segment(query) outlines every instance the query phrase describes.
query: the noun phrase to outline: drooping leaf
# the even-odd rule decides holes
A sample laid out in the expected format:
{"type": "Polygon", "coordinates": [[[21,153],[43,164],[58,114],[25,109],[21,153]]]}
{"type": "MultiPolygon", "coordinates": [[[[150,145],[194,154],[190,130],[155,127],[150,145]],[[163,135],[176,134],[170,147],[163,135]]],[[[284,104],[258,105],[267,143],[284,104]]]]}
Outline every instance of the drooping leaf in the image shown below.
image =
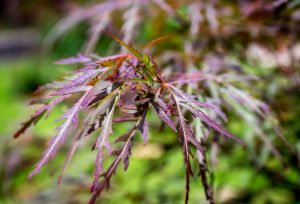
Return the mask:
{"type": "Polygon", "coordinates": [[[226,88],[226,93],[239,103],[249,109],[251,109],[263,117],[267,116],[265,115],[270,115],[270,110],[267,104],[266,104],[261,101],[256,99],[247,93],[231,85],[227,85],[226,88]]]}
{"type": "Polygon", "coordinates": [[[95,204],[96,200],[96,199],[101,193],[104,189],[109,187],[111,177],[112,177],[121,161],[123,160],[124,164],[124,169],[126,170],[128,166],[128,160],[132,143],[132,140],[136,133],[141,122],[142,118],[140,118],[135,125],[131,129],[128,133],[126,137],[125,141],[120,150],[117,151],[118,155],[108,168],[103,174],[104,177],[103,180],[99,181],[97,185],[96,183],[93,189],[93,193],[91,198],[89,202],[89,204],[95,204]]]}
{"type": "Polygon", "coordinates": [[[21,124],[23,125],[17,130],[13,136],[15,138],[17,138],[23,134],[24,134],[24,133],[32,124],[36,124],[41,118],[45,112],[45,110],[39,114],[35,116],[33,116],[25,122],[21,124]]]}
{"type": "Polygon", "coordinates": [[[48,116],[55,105],[56,105],[65,99],[68,96],[62,96],[50,101],[50,102],[39,109],[31,116],[29,120],[28,120],[24,123],[23,124],[21,128],[17,131],[16,132],[13,136],[15,138],[17,138],[27,130],[32,124],[36,124],[41,118],[45,113],[47,117],[48,116]]]}
{"type": "MultiPolygon", "coordinates": [[[[97,120],[91,124],[86,133],[86,135],[88,135],[95,131],[97,129],[101,127],[104,120],[111,109],[112,106],[116,97],[117,92],[119,89],[118,90],[117,88],[112,91],[108,90],[107,88],[105,91],[105,97],[101,98],[100,103],[94,112],[94,119],[97,115],[98,116],[97,120]]],[[[91,101],[92,101],[96,98],[92,99],[88,105],[89,106],[91,105],[91,101]]]]}
{"type": "Polygon", "coordinates": [[[177,132],[176,126],[171,119],[166,113],[165,110],[160,107],[156,102],[152,101],[151,104],[154,108],[155,110],[163,121],[175,132],[177,132]]]}
{"type": "Polygon", "coordinates": [[[243,145],[245,145],[245,143],[239,139],[238,138],[227,131],[225,129],[215,122],[200,110],[188,104],[184,103],[180,103],[181,106],[184,107],[190,111],[194,116],[198,118],[204,123],[211,128],[220,134],[226,137],[234,140],[243,145]]]}
{"type": "Polygon", "coordinates": [[[94,179],[91,189],[91,192],[94,192],[97,188],[100,175],[104,173],[103,164],[104,153],[103,152],[103,148],[106,148],[110,155],[113,151],[108,138],[111,133],[112,135],[112,119],[116,104],[117,104],[119,97],[119,93],[115,98],[106,115],[102,122],[101,129],[101,131],[96,141],[95,147],[98,150],[95,164],[94,179]]]}
{"type": "Polygon", "coordinates": [[[31,178],[38,173],[41,169],[55,154],[59,145],[63,143],[70,127],[72,122],[76,125],[77,123],[77,115],[81,108],[82,109],[83,102],[90,96],[92,88],[91,86],[89,90],[75,103],[73,107],[63,114],[58,120],[66,119],[64,120],[66,121],[57,128],[58,131],[55,137],[54,137],[48,142],[48,146],[43,156],[40,161],[36,164],[34,170],[30,173],[29,178],[31,178]]]}
{"type": "Polygon", "coordinates": [[[190,176],[193,176],[193,174],[190,162],[189,148],[188,144],[189,142],[189,138],[192,137],[190,129],[186,123],[184,118],[181,112],[180,107],[177,103],[177,107],[179,116],[179,123],[180,125],[179,130],[178,132],[183,144],[183,148],[184,160],[186,168],[186,177],[185,196],[185,204],[187,204],[189,199],[190,183],[190,176]]]}
{"type": "Polygon", "coordinates": [[[141,122],[139,124],[138,128],[141,133],[142,133],[143,139],[144,144],[147,144],[149,138],[148,125],[146,118],[146,114],[148,109],[148,105],[146,111],[144,111],[143,115],[141,117],[141,122]]]}
{"type": "Polygon", "coordinates": [[[93,118],[93,112],[90,112],[88,116],[85,119],[85,121],[81,129],[76,135],[73,140],[71,145],[67,154],[67,156],[64,163],[61,171],[58,177],[58,184],[60,184],[62,180],[63,175],[66,168],[70,162],[77,149],[80,144],[81,140],[87,133],[88,129],[88,125],[93,118]]]}

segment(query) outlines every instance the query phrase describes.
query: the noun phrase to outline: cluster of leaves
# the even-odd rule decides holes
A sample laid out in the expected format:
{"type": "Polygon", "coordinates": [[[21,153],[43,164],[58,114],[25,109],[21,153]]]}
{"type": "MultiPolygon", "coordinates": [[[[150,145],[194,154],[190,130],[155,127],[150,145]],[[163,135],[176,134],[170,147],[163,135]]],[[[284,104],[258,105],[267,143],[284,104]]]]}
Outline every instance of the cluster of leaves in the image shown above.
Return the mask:
{"type": "Polygon", "coordinates": [[[174,85],[179,84],[184,84],[191,81],[196,82],[210,79],[204,74],[196,72],[193,76],[187,75],[173,76],[169,78],[162,76],[160,70],[150,54],[143,55],[130,45],[115,37],[116,41],[128,49],[131,54],[122,54],[101,58],[80,55],[72,58],[60,60],[58,64],[84,63],[84,67],[76,71],[70,76],[66,77],[65,81],[55,82],[46,85],[39,90],[48,90],[47,96],[34,103],[46,103],[38,109],[13,137],[18,138],[31,124],[36,123],[44,114],[48,115],[53,107],[67,98],[77,93],[83,93],[76,103],[56,121],[65,120],[57,129],[57,135],[50,140],[47,149],[42,158],[36,165],[29,177],[36,175],[41,169],[55,154],[58,148],[64,141],[72,126],[78,127],[78,112],[86,108],[89,112],[85,120],[86,124],[76,135],[75,142],[69,152],[65,165],[69,162],[77,147],[76,143],[83,137],[90,135],[100,128],[101,130],[93,148],[97,150],[94,175],[94,181],[91,187],[92,196],[91,203],[95,203],[95,199],[103,189],[109,186],[111,176],[115,173],[117,167],[123,161],[125,171],[128,167],[132,143],[137,131],[141,131],[145,145],[148,140],[148,125],[146,117],[150,107],[154,109],[162,120],[174,131],[178,133],[178,138],[183,145],[184,159],[186,166],[186,203],[188,199],[189,183],[189,177],[193,175],[190,160],[192,153],[190,146],[194,146],[201,158],[206,156],[200,140],[196,138],[194,131],[187,122],[185,115],[187,111],[200,120],[207,126],[219,134],[242,143],[239,139],[228,132],[203,112],[203,108],[212,110],[224,117],[224,113],[212,104],[200,102],[194,96],[183,92],[174,85]],[[129,122],[134,123],[127,133],[117,138],[114,143],[123,143],[117,148],[112,147],[108,137],[112,134],[112,123],[129,122]],[[104,149],[111,155],[116,157],[106,171],[103,169],[104,149]],[[104,178],[99,181],[100,176],[104,178]]]}
{"type": "MultiPolygon", "coordinates": [[[[59,181],[60,181],[64,170],[74,154],[81,140],[88,135],[95,134],[99,135],[91,148],[97,151],[94,174],[94,180],[91,186],[92,197],[89,203],[95,203],[96,199],[104,189],[109,188],[111,178],[122,161],[125,171],[128,167],[133,141],[138,131],[142,133],[144,144],[148,142],[148,123],[146,117],[151,110],[155,111],[164,123],[178,135],[178,139],[182,144],[186,173],[185,203],[188,202],[190,176],[194,175],[191,163],[192,159],[198,162],[200,176],[207,199],[210,203],[214,203],[213,189],[207,177],[206,144],[210,135],[221,135],[243,144],[242,141],[224,129],[221,124],[227,121],[225,108],[233,110],[254,130],[254,136],[258,136],[264,143],[270,152],[283,163],[281,154],[273,144],[272,139],[266,136],[260,124],[262,120],[270,122],[286,145],[292,150],[295,150],[282,135],[271,112],[266,104],[250,95],[242,88],[250,85],[256,78],[245,74],[236,64],[228,63],[226,56],[213,55],[207,51],[199,51],[201,44],[197,35],[204,21],[200,11],[205,12],[209,28],[203,33],[208,32],[214,38],[218,38],[217,30],[226,31],[226,24],[223,29],[218,23],[215,3],[207,3],[205,7],[201,3],[190,2],[189,11],[193,13],[188,21],[184,18],[163,0],[154,0],[155,4],[184,27],[188,23],[190,27],[189,33],[185,34],[188,40],[184,41],[184,53],[174,50],[170,54],[167,49],[156,58],[148,52],[140,52],[127,42],[133,41],[135,30],[140,21],[139,12],[146,1],[130,1],[108,1],[74,12],[58,24],[50,36],[49,43],[79,22],[88,19],[93,22],[89,38],[85,46],[86,53],[90,53],[97,43],[103,31],[111,31],[112,12],[119,9],[125,9],[123,25],[121,29],[123,34],[122,40],[114,36],[112,37],[123,47],[120,54],[104,57],[100,57],[94,54],[79,54],[74,57],[58,61],[57,64],[82,64],[83,67],[74,71],[62,81],[47,84],[38,90],[46,96],[32,103],[45,104],[16,132],[15,137],[19,137],[27,128],[49,113],[57,104],[70,97],[78,97],[77,102],[56,121],[64,120],[57,130],[57,134],[49,141],[47,150],[30,175],[31,177],[37,174],[41,169],[55,154],[58,148],[76,127],[80,127],[74,135],[74,141],[68,153],[59,181]],[[133,126],[123,135],[119,136],[112,145],[110,137],[113,133],[112,129],[113,123],[129,123],[133,126]],[[103,164],[107,155],[114,157],[113,161],[106,169],[103,164]],[[82,121],[78,116],[79,112],[84,112],[86,116],[82,121]],[[198,69],[201,60],[205,61],[202,71],[198,69]]],[[[143,48],[147,51],[153,45],[163,40],[169,40],[169,37],[163,36],[154,40],[143,48]]],[[[216,158],[219,139],[215,136],[212,141],[214,150],[212,158],[216,158]]],[[[264,9],[271,10],[284,3],[284,1],[277,1],[264,9]]],[[[252,10],[248,9],[245,15],[250,15],[252,10]]],[[[234,32],[239,32],[234,29],[228,29],[234,32]]],[[[254,142],[249,145],[255,148],[254,142]]]]}

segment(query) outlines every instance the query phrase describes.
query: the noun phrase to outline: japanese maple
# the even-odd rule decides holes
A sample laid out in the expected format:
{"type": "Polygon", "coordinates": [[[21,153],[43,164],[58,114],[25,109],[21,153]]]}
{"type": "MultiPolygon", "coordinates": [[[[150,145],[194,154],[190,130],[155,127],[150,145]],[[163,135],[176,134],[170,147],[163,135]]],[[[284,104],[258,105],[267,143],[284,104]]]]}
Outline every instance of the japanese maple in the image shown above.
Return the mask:
{"type": "MultiPolygon", "coordinates": [[[[230,139],[244,145],[243,141],[226,130],[222,125],[227,119],[224,106],[231,108],[254,128],[256,132],[267,145],[271,152],[281,161],[281,155],[257,124],[256,117],[260,117],[266,120],[273,120],[272,114],[267,105],[242,89],[238,84],[247,84],[256,79],[232,68],[226,69],[220,66],[213,66],[197,70],[193,49],[192,40],[185,42],[185,55],[174,53],[176,59],[184,58],[187,62],[179,69],[172,68],[168,63],[158,63],[161,58],[157,59],[149,52],[150,47],[164,40],[169,40],[170,36],[162,36],[152,41],[142,49],[137,49],[127,42],[132,41],[134,28],[140,21],[138,10],[146,3],[142,1],[106,1],[98,5],[74,13],[58,24],[54,33],[49,41],[54,39],[77,23],[95,16],[102,17],[94,25],[88,41],[85,46],[86,52],[73,57],[56,61],[59,65],[79,64],[80,68],[73,71],[62,81],[56,81],[41,87],[38,91],[44,94],[40,100],[35,100],[34,103],[43,104],[15,134],[15,139],[25,132],[27,128],[36,123],[44,116],[49,115],[52,109],[60,103],[70,97],[77,98],[76,102],[60,117],[55,121],[63,121],[57,128],[57,133],[49,142],[43,156],[29,176],[31,178],[40,172],[42,168],[52,159],[65,140],[73,138],[66,160],[59,178],[61,180],[64,170],[70,161],[82,139],[92,134],[97,136],[92,148],[95,152],[95,158],[94,179],[90,188],[92,195],[89,203],[95,203],[96,199],[104,190],[109,188],[112,176],[123,162],[124,171],[128,168],[133,142],[140,131],[145,145],[148,141],[150,124],[146,116],[152,111],[156,112],[162,122],[172,130],[182,145],[186,174],[185,203],[188,203],[190,177],[196,175],[191,166],[191,161],[195,160],[198,164],[198,169],[207,199],[210,203],[214,203],[213,187],[208,183],[207,172],[206,149],[204,145],[211,134],[230,139]],[[122,40],[115,36],[110,36],[122,47],[120,53],[105,57],[90,53],[100,36],[102,30],[108,26],[111,19],[111,12],[117,9],[125,9],[122,40]],[[132,125],[125,134],[121,135],[112,142],[113,127],[114,123],[128,123],[132,125]],[[103,164],[108,156],[115,159],[106,169],[103,164]],[[79,118],[79,112],[84,112],[84,118],[79,118]],[[75,128],[77,132],[73,134],[75,128]]],[[[184,19],[162,0],[153,1],[166,13],[184,24],[184,19]]],[[[190,19],[190,34],[193,39],[199,30],[198,24],[203,20],[196,13],[190,19]]],[[[215,30],[214,16],[209,16],[208,20],[212,30],[215,30]]],[[[201,4],[193,3],[189,10],[197,9],[201,4]]],[[[288,145],[287,141],[279,134],[280,138],[288,145]]],[[[214,145],[219,140],[213,140],[214,145]]],[[[218,60],[210,60],[214,63],[218,60]]]]}

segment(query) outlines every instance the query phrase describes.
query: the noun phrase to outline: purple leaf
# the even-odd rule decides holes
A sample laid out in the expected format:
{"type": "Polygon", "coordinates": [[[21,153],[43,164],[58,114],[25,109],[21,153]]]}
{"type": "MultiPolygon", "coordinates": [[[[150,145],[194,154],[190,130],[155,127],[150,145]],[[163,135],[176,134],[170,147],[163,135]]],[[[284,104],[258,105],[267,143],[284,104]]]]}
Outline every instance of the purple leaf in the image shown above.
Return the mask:
{"type": "Polygon", "coordinates": [[[91,79],[104,71],[106,70],[95,69],[97,70],[92,70],[82,74],[73,79],[68,83],[62,87],[54,94],[52,95],[64,95],[78,92],[85,91],[87,91],[86,90],[88,86],[84,84],[91,79]]]}
{"type": "Polygon", "coordinates": [[[41,114],[42,112],[47,111],[47,115],[49,115],[49,114],[55,105],[56,105],[61,102],[68,97],[70,96],[61,96],[53,100],[46,105],[44,106],[34,113],[33,117],[34,117],[41,114]]]}
{"type": "Polygon", "coordinates": [[[90,57],[80,54],[79,54],[75,57],[73,57],[59,60],[55,62],[55,64],[66,65],[80,63],[86,63],[91,61],[92,59],[90,57]]]}
{"type": "Polygon", "coordinates": [[[58,131],[56,136],[51,139],[48,143],[48,147],[43,156],[41,160],[35,165],[35,169],[30,173],[29,178],[31,178],[39,172],[44,165],[54,156],[59,145],[59,144],[63,143],[66,135],[69,129],[72,122],[76,124],[77,122],[77,115],[80,109],[82,109],[82,105],[83,101],[91,94],[89,92],[93,89],[90,86],[90,90],[89,90],[79,99],[77,103],[75,103],[73,107],[70,109],[57,120],[67,119],[66,120],[62,125],[60,125],[57,129],[58,131]]]}
{"type": "Polygon", "coordinates": [[[142,116],[141,121],[139,124],[138,128],[142,134],[143,138],[143,143],[146,144],[147,144],[149,136],[148,127],[147,121],[146,120],[146,116],[148,108],[147,108],[146,112],[145,110],[142,116]]]}
{"type": "Polygon", "coordinates": [[[90,106],[95,103],[101,100],[107,96],[108,95],[107,90],[108,89],[105,89],[100,92],[101,93],[96,94],[94,98],[92,99],[88,105],[89,106],[90,106]]]}
{"type": "Polygon", "coordinates": [[[81,92],[86,92],[89,88],[89,86],[75,86],[73,87],[63,88],[58,91],[57,92],[52,94],[52,96],[67,95],[76,93],[81,92]]]}
{"type": "Polygon", "coordinates": [[[196,73],[189,74],[185,74],[183,73],[173,79],[172,81],[168,82],[168,84],[180,84],[189,83],[187,84],[195,83],[197,82],[211,79],[211,76],[204,74],[200,72],[196,72],[196,73]]]}
{"type": "Polygon", "coordinates": [[[61,96],[63,97],[59,97],[53,100],[39,109],[31,116],[29,120],[28,120],[24,123],[23,124],[21,128],[17,131],[16,132],[13,136],[15,138],[17,138],[27,130],[32,124],[36,124],[45,113],[47,117],[50,113],[53,107],[62,101],[69,96],[61,96]]]}
{"type": "Polygon", "coordinates": [[[113,119],[113,122],[117,123],[122,122],[129,122],[136,121],[138,120],[138,116],[137,118],[134,114],[124,114],[126,115],[122,115],[117,117],[113,119]]]}
{"type": "Polygon", "coordinates": [[[128,141],[127,145],[124,145],[123,150],[120,154],[121,157],[123,161],[124,166],[124,170],[125,172],[128,168],[129,164],[129,158],[131,154],[132,141],[133,137],[132,137],[128,139],[128,141]]]}
{"type": "Polygon", "coordinates": [[[251,109],[263,117],[270,114],[270,110],[267,104],[263,103],[263,102],[256,99],[247,93],[231,85],[227,85],[226,89],[226,93],[232,98],[242,105],[246,106],[246,107],[251,109]]]}
{"type": "Polygon", "coordinates": [[[199,109],[198,105],[204,108],[208,108],[213,110],[215,113],[225,121],[227,121],[226,115],[222,112],[220,108],[212,104],[208,103],[203,103],[198,101],[193,98],[194,97],[183,92],[175,87],[171,85],[168,86],[171,88],[173,94],[176,96],[179,103],[185,103],[189,104],[197,109],[199,109]]]}
{"type": "Polygon", "coordinates": [[[193,176],[192,167],[191,169],[189,150],[188,144],[189,142],[189,138],[193,137],[190,129],[186,123],[184,118],[182,114],[178,103],[177,106],[179,117],[179,121],[180,127],[178,132],[183,144],[183,148],[184,160],[186,168],[186,177],[185,198],[185,202],[186,204],[188,203],[190,186],[190,176],[193,176]]]}
{"type": "Polygon", "coordinates": [[[155,110],[163,121],[175,132],[177,132],[176,126],[171,119],[166,113],[165,110],[164,110],[155,102],[151,102],[151,103],[155,110]]]}
{"type": "Polygon", "coordinates": [[[90,192],[95,192],[98,187],[99,183],[98,180],[103,172],[104,172],[103,163],[103,153],[102,151],[98,151],[97,153],[95,165],[95,169],[93,174],[94,178],[93,183],[90,189],[90,192]]]}
{"type": "Polygon", "coordinates": [[[113,102],[111,107],[106,115],[102,123],[100,135],[98,137],[96,141],[95,148],[99,149],[98,150],[96,161],[95,163],[96,167],[94,173],[94,179],[93,184],[91,188],[91,192],[94,192],[97,188],[98,182],[100,175],[104,173],[103,166],[103,148],[105,147],[110,154],[113,152],[108,138],[111,133],[112,135],[112,119],[115,107],[119,98],[119,95],[117,95],[113,102]]]}
{"type": "Polygon", "coordinates": [[[130,131],[122,135],[117,137],[114,142],[115,143],[122,142],[126,142],[130,135],[132,130],[130,130],[130,131]]]}
{"type": "Polygon", "coordinates": [[[36,124],[41,118],[45,112],[44,110],[43,112],[42,112],[39,114],[35,116],[33,116],[25,122],[22,124],[21,128],[18,129],[13,136],[13,138],[17,138],[25,132],[32,124],[36,124]]]}
{"type": "Polygon", "coordinates": [[[143,136],[143,140],[144,144],[147,144],[149,139],[148,123],[146,119],[145,120],[142,126],[141,131],[143,136]]]}
{"type": "Polygon", "coordinates": [[[110,180],[112,176],[115,172],[118,166],[123,159],[124,165],[124,170],[126,170],[128,166],[128,161],[130,154],[131,150],[132,140],[135,135],[140,124],[142,120],[142,118],[140,118],[135,125],[128,133],[127,135],[128,135],[126,140],[122,146],[121,150],[117,150],[118,155],[109,167],[107,171],[106,171],[102,174],[105,178],[99,183],[95,185],[96,187],[97,188],[93,188],[93,194],[89,202],[89,204],[91,204],[95,203],[96,199],[101,193],[104,189],[105,187],[108,188],[110,183],[110,180]]]}
{"type": "Polygon", "coordinates": [[[243,145],[246,145],[242,141],[227,131],[218,124],[215,122],[200,110],[195,108],[195,107],[189,105],[184,103],[180,103],[180,105],[184,107],[190,111],[191,113],[197,117],[207,125],[214,130],[222,135],[234,140],[243,145]]]}

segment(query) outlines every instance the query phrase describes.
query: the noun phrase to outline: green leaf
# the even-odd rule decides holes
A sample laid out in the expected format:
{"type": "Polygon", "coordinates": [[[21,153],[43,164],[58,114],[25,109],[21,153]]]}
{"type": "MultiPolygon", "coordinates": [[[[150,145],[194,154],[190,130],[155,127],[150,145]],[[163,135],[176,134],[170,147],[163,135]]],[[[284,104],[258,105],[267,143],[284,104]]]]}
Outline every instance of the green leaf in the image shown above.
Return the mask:
{"type": "Polygon", "coordinates": [[[128,44],[123,41],[117,37],[113,35],[112,36],[116,42],[117,42],[121,45],[123,46],[136,57],[137,57],[138,60],[143,61],[143,57],[142,56],[136,48],[135,48],[130,44],[128,44]]]}

